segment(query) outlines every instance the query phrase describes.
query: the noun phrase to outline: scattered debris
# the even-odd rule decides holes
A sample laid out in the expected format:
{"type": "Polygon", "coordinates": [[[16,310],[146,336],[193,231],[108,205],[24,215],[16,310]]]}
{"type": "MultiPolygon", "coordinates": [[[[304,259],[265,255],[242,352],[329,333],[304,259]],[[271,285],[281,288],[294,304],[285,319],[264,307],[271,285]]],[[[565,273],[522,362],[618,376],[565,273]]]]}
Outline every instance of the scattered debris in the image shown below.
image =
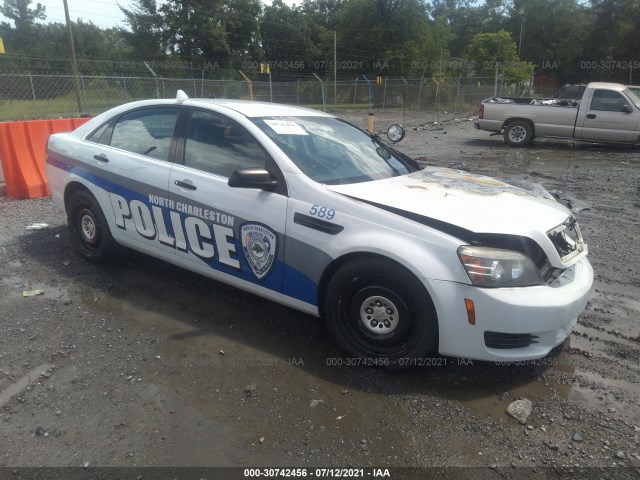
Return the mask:
{"type": "Polygon", "coordinates": [[[324,403],[324,400],[318,399],[312,399],[309,405],[310,408],[314,408],[318,406],[319,404],[324,403]]]}
{"type": "Polygon", "coordinates": [[[31,225],[26,227],[26,230],[39,230],[43,229],[48,228],[49,225],[46,223],[34,223],[31,225]]]}
{"type": "Polygon", "coordinates": [[[502,103],[500,104],[507,103],[515,103],[514,100],[506,98],[497,97],[493,97],[486,100],[485,103],[502,103]]]}
{"type": "Polygon", "coordinates": [[[44,294],[44,290],[40,289],[35,289],[37,290],[26,290],[22,292],[22,296],[25,297],[31,297],[40,295],[44,294]]]}
{"type": "Polygon", "coordinates": [[[508,414],[520,421],[524,421],[528,418],[532,411],[532,402],[527,399],[520,399],[522,400],[517,400],[510,403],[506,410],[508,414]]]}
{"type": "Polygon", "coordinates": [[[245,385],[244,392],[245,396],[249,398],[253,398],[256,397],[257,391],[257,386],[254,384],[250,384],[246,386],[245,385]]]}
{"type": "Polygon", "coordinates": [[[533,99],[530,103],[530,105],[538,105],[553,106],[564,107],[577,108],[580,104],[580,100],[568,99],[533,99]]]}

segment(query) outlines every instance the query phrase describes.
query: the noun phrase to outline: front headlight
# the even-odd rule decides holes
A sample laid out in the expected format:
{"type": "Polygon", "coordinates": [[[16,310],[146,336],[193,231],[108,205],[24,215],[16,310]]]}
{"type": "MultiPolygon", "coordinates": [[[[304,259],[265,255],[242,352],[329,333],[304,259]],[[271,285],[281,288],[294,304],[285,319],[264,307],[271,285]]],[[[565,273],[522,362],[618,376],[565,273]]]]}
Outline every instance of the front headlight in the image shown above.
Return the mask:
{"type": "Polygon", "coordinates": [[[519,252],[508,250],[486,247],[461,246],[458,250],[458,255],[472,283],[477,286],[486,287],[515,287],[541,285],[543,281],[537,267],[529,257],[519,252]]]}

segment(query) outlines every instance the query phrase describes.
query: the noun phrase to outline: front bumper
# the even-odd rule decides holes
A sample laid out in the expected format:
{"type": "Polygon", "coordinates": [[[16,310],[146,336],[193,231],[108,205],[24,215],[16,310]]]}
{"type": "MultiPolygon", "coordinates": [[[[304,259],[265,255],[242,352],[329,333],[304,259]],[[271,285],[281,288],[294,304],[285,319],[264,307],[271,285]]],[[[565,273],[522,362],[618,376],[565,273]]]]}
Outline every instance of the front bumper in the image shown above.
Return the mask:
{"type": "Polygon", "coordinates": [[[439,320],[439,352],[444,355],[491,361],[515,361],[535,359],[545,356],[568,337],[577,320],[578,315],[584,310],[593,281],[593,270],[587,259],[583,258],[565,271],[552,284],[543,286],[511,288],[479,288],[471,285],[441,281],[431,281],[430,285],[439,320]],[[475,326],[469,323],[464,301],[465,297],[474,301],[476,317],[475,326]],[[508,339],[499,346],[496,339],[508,339]],[[514,348],[506,348],[509,342],[513,342],[514,348]],[[522,341],[528,338],[532,341],[522,341]]]}

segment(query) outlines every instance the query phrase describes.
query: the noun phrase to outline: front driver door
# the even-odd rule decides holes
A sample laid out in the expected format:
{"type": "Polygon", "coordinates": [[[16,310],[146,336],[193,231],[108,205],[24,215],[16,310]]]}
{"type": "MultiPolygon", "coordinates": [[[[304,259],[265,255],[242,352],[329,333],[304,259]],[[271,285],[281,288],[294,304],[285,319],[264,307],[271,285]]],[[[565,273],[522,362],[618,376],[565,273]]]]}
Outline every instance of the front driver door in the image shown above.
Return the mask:
{"type": "Polygon", "coordinates": [[[170,173],[169,196],[172,208],[176,254],[200,266],[204,273],[232,284],[249,282],[278,292],[282,292],[285,226],[287,207],[286,187],[283,179],[279,178],[279,189],[273,192],[257,189],[228,187],[228,178],[234,170],[252,167],[266,168],[273,172],[276,168],[268,154],[251,133],[236,121],[222,114],[193,108],[186,128],[178,145],[178,157],[170,173]]]}
{"type": "Polygon", "coordinates": [[[621,143],[631,143],[636,141],[638,137],[639,122],[640,116],[637,109],[622,95],[618,92],[610,90],[596,89],[589,104],[589,108],[579,121],[576,130],[576,138],[587,141],[597,141],[621,143]],[[633,110],[630,114],[621,110],[625,105],[629,105],[633,110]]]}

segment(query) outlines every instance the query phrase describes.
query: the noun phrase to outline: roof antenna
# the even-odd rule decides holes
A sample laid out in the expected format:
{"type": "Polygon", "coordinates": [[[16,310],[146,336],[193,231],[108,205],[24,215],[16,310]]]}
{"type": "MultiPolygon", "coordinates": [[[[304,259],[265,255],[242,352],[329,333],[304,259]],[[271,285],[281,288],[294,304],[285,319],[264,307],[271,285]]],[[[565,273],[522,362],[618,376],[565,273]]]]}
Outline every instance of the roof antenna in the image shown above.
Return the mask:
{"type": "Polygon", "coordinates": [[[179,103],[183,103],[185,100],[189,99],[188,95],[182,90],[178,90],[177,92],[176,99],[179,103]]]}

